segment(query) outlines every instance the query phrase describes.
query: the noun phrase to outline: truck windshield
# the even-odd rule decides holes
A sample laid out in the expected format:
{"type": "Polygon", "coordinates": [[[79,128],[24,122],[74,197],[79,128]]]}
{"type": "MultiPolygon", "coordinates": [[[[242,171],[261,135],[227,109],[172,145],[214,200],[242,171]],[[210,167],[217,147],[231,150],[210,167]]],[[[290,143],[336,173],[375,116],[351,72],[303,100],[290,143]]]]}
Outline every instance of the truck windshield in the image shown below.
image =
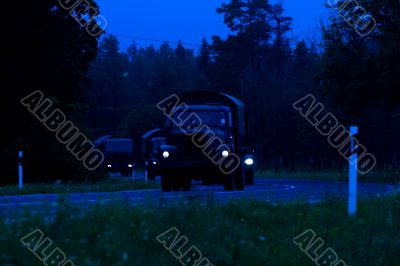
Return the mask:
{"type": "MultiPolygon", "coordinates": [[[[190,115],[193,113],[197,114],[200,118],[202,123],[211,127],[225,127],[228,123],[228,118],[226,113],[222,111],[212,111],[206,110],[208,111],[198,110],[188,110],[184,112],[178,110],[178,111],[174,113],[173,118],[174,121],[185,121],[188,117],[190,115]]],[[[191,119],[190,120],[185,122],[187,123],[180,126],[187,126],[189,122],[190,123],[194,123],[198,122],[191,119]]]]}
{"type": "Polygon", "coordinates": [[[133,150],[133,143],[132,141],[114,140],[109,140],[111,141],[106,141],[105,146],[105,152],[108,153],[131,153],[133,150]]]}

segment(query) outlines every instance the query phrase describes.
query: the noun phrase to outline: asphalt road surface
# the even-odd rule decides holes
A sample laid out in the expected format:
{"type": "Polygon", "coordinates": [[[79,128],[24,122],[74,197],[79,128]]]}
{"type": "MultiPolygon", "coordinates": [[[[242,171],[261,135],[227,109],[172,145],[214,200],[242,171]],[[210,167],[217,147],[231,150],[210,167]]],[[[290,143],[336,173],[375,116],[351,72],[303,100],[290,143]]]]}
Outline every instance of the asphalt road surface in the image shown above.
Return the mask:
{"type": "MultiPolygon", "coordinates": [[[[64,200],[68,202],[73,206],[84,208],[93,204],[110,204],[119,202],[133,204],[170,204],[179,203],[185,201],[197,201],[204,203],[211,200],[217,204],[224,204],[239,199],[255,199],[275,203],[284,203],[296,201],[305,201],[311,203],[315,203],[330,197],[338,197],[345,198],[347,195],[347,182],[327,181],[299,180],[295,179],[269,179],[257,178],[254,186],[247,186],[245,191],[238,191],[228,192],[224,191],[222,186],[204,186],[199,183],[194,184],[191,192],[178,192],[164,193],[159,189],[127,191],[119,192],[81,193],[62,195],[53,194],[43,195],[12,196],[0,197],[0,213],[17,211],[22,210],[27,208],[31,210],[39,210],[47,207],[56,209],[57,204],[60,200],[64,200]]],[[[358,188],[358,193],[359,197],[378,197],[400,191],[400,187],[398,186],[367,183],[359,183],[358,188]]]]}

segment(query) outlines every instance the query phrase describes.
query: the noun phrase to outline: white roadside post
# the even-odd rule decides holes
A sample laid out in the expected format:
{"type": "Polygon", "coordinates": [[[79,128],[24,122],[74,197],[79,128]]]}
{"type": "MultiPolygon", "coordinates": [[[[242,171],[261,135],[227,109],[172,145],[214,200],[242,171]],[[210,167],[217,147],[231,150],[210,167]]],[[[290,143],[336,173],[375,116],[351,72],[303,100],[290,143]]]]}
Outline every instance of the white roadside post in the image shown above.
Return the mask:
{"type": "Polygon", "coordinates": [[[19,189],[21,190],[23,187],[23,169],[22,162],[23,152],[21,151],[20,150],[18,154],[19,158],[19,189]]]}
{"type": "Polygon", "coordinates": [[[133,162],[132,164],[132,181],[135,181],[135,166],[136,166],[133,162]]]}
{"type": "Polygon", "coordinates": [[[351,154],[349,160],[349,183],[348,206],[348,215],[351,216],[355,216],[357,211],[357,171],[358,167],[357,163],[358,159],[357,148],[355,144],[354,138],[358,133],[358,127],[356,126],[351,126],[350,129],[350,136],[351,140],[350,144],[351,154]]]}
{"type": "Polygon", "coordinates": [[[144,178],[146,185],[148,181],[148,169],[147,171],[148,167],[148,162],[146,159],[145,165],[144,178]]]}

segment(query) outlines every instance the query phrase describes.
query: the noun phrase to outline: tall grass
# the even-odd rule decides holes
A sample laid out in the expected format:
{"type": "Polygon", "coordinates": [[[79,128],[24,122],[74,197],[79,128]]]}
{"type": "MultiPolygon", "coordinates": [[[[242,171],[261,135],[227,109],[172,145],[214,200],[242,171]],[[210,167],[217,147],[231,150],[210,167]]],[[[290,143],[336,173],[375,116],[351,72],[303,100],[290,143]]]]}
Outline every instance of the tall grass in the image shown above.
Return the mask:
{"type": "Polygon", "coordinates": [[[196,245],[207,258],[216,265],[313,265],[313,262],[292,243],[292,239],[307,229],[313,229],[325,242],[324,248],[331,247],[349,265],[400,265],[400,195],[388,198],[360,201],[358,217],[354,218],[347,217],[345,202],[331,200],[315,205],[299,203],[284,205],[272,205],[268,203],[244,200],[221,206],[213,205],[211,199],[209,204],[190,203],[186,202],[166,207],[145,205],[133,207],[123,204],[104,206],[100,205],[81,211],[66,205],[60,205],[54,219],[48,220],[49,216],[34,215],[27,211],[11,220],[7,217],[0,217],[0,265],[42,265],[33,254],[21,246],[19,238],[35,229],[40,229],[78,265],[180,265],[178,261],[156,241],[156,236],[172,227],[177,227],[181,233],[189,238],[189,246],[196,245]]]}
{"type": "Polygon", "coordinates": [[[11,185],[0,187],[0,196],[15,195],[42,194],[58,194],[73,193],[96,192],[110,192],[128,190],[148,189],[160,187],[159,183],[154,182],[150,181],[147,184],[143,181],[133,181],[129,179],[115,178],[110,178],[105,180],[94,183],[73,183],[66,185],[62,184],[58,185],[51,183],[46,183],[28,184],[24,185],[23,189],[19,190],[18,185],[12,186],[11,185]]]}
{"type": "MultiPolygon", "coordinates": [[[[326,180],[339,181],[348,181],[348,170],[346,169],[337,170],[317,171],[289,171],[285,170],[277,171],[276,172],[268,169],[261,169],[256,172],[256,177],[263,178],[273,178],[296,179],[326,180]]],[[[386,170],[384,171],[374,171],[368,174],[364,175],[359,175],[358,179],[362,182],[387,183],[394,183],[398,184],[400,181],[400,172],[396,171],[386,170]]]]}

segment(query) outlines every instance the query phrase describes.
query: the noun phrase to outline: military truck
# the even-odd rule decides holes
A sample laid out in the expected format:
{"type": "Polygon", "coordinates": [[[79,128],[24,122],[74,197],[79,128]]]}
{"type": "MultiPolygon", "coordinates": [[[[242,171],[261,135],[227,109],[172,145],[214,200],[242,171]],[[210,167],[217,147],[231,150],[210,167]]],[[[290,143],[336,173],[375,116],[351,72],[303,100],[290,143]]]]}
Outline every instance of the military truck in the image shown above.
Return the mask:
{"type": "Polygon", "coordinates": [[[156,129],[150,131],[146,133],[142,136],[142,155],[144,160],[145,168],[145,176],[151,180],[155,180],[157,176],[161,175],[159,166],[160,164],[160,146],[167,144],[164,135],[164,130],[160,129],[156,129]]]}
{"type": "Polygon", "coordinates": [[[132,177],[135,165],[134,162],[134,145],[132,139],[125,139],[113,136],[104,136],[95,141],[95,145],[104,153],[105,157],[104,165],[109,173],[119,173],[123,176],[132,177]]]}
{"type": "Polygon", "coordinates": [[[243,190],[246,184],[250,185],[254,184],[253,151],[249,143],[247,113],[245,104],[239,100],[229,95],[213,91],[203,90],[186,92],[179,96],[174,96],[161,102],[157,105],[168,117],[163,134],[165,138],[165,144],[160,146],[159,162],[162,190],[166,192],[171,191],[191,191],[192,180],[199,180],[206,184],[223,184],[226,191],[243,190]]]}

